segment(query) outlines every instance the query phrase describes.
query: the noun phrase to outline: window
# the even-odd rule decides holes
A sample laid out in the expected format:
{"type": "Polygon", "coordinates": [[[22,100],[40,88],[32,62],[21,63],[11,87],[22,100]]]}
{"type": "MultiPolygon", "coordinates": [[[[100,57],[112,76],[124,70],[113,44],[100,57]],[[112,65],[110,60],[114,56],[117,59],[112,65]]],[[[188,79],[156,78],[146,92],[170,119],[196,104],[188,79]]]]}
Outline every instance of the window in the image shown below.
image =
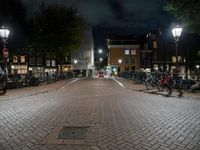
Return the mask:
{"type": "Polygon", "coordinates": [[[131,50],[131,55],[135,55],[136,54],[136,50],[134,49],[131,50]]]}
{"type": "Polygon", "coordinates": [[[50,60],[46,60],[46,66],[48,66],[49,68],[50,64],[50,60]]]}
{"type": "Polygon", "coordinates": [[[36,61],[35,57],[30,57],[29,60],[29,64],[31,65],[35,65],[35,59],[36,61]]]}
{"type": "Polygon", "coordinates": [[[27,66],[25,65],[20,65],[22,66],[18,66],[17,69],[17,73],[20,74],[27,74],[27,66]]]}
{"type": "Polygon", "coordinates": [[[182,63],[183,61],[181,56],[178,56],[178,62],[182,63]]]}
{"type": "Polygon", "coordinates": [[[18,57],[17,56],[13,56],[13,63],[17,63],[18,61],[18,57]]]}
{"type": "Polygon", "coordinates": [[[125,55],[129,55],[129,49],[125,49],[125,55]]]}
{"type": "Polygon", "coordinates": [[[131,68],[132,71],[135,71],[135,67],[133,65],[131,68]]]}
{"type": "Polygon", "coordinates": [[[129,64],[129,56],[125,56],[125,64],[129,64]]]}
{"type": "Polygon", "coordinates": [[[55,67],[56,65],[56,61],[54,60],[52,60],[52,62],[51,66],[55,67]]]}
{"type": "Polygon", "coordinates": [[[158,48],[157,43],[156,41],[153,41],[153,47],[154,49],[158,48]]]}
{"type": "Polygon", "coordinates": [[[43,57],[37,57],[37,66],[39,66],[43,65],[43,57]]]}
{"type": "Polygon", "coordinates": [[[125,66],[125,71],[129,71],[129,66],[125,66]]]}
{"type": "Polygon", "coordinates": [[[136,63],[136,59],[135,56],[131,56],[130,61],[131,64],[135,64],[136,63]]]}
{"type": "Polygon", "coordinates": [[[21,56],[20,59],[20,61],[21,63],[25,63],[25,56],[21,56]]]}
{"type": "Polygon", "coordinates": [[[174,56],[172,56],[172,63],[175,63],[176,61],[176,57],[174,56]]]}

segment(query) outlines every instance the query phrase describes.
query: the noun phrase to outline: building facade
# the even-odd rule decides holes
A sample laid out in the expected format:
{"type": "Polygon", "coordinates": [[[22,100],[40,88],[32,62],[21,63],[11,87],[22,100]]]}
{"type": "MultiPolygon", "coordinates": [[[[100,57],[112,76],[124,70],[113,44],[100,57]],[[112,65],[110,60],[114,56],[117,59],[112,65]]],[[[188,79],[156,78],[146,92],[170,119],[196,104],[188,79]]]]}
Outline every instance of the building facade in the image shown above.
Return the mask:
{"type": "Polygon", "coordinates": [[[135,71],[140,69],[140,42],[133,37],[134,36],[122,35],[110,35],[108,39],[107,38],[108,54],[108,65],[112,76],[113,75],[118,75],[123,72],[128,71],[135,71]]]}
{"type": "Polygon", "coordinates": [[[84,76],[92,76],[94,73],[94,41],[92,33],[92,28],[91,26],[87,26],[86,25],[85,30],[83,37],[83,41],[80,49],[75,51],[72,53],[71,54],[71,59],[72,69],[81,74],[84,76]],[[76,64],[75,62],[76,59],[76,64]]]}

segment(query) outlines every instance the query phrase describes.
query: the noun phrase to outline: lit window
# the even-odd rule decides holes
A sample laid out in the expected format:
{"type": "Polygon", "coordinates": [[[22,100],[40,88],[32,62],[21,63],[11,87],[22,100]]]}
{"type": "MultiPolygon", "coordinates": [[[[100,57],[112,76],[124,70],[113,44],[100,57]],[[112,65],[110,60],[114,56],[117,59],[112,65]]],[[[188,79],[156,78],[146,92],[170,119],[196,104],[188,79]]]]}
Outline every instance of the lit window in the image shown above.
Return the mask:
{"type": "Polygon", "coordinates": [[[20,60],[21,58],[21,63],[25,63],[25,56],[21,56],[21,57],[20,60]]]}
{"type": "Polygon", "coordinates": [[[134,49],[131,50],[131,55],[135,55],[136,54],[136,50],[134,49]]]}
{"type": "Polygon", "coordinates": [[[56,61],[54,60],[52,60],[52,66],[55,67],[56,65],[56,61]]]}
{"type": "Polygon", "coordinates": [[[129,55],[129,49],[125,49],[125,55],[129,55]]]}
{"type": "Polygon", "coordinates": [[[153,41],[153,47],[154,49],[158,48],[157,43],[156,41],[153,41]]]}
{"type": "Polygon", "coordinates": [[[17,63],[18,61],[18,57],[17,56],[13,56],[13,63],[17,63]]]}
{"type": "Polygon", "coordinates": [[[178,56],[178,62],[182,62],[182,57],[180,56],[178,56]]]}
{"type": "Polygon", "coordinates": [[[46,66],[50,66],[50,60],[46,60],[46,66]]]}
{"type": "Polygon", "coordinates": [[[176,61],[176,57],[174,56],[172,56],[172,63],[175,63],[176,61]]]}

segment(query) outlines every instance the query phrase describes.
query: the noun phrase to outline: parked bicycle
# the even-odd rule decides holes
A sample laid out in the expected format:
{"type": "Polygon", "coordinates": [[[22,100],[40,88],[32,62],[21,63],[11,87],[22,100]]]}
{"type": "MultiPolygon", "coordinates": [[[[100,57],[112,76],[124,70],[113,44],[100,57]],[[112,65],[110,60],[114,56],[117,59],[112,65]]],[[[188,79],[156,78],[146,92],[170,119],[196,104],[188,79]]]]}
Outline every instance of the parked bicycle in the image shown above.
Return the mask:
{"type": "Polygon", "coordinates": [[[181,77],[177,74],[173,74],[173,75],[165,73],[165,75],[164,73],[161,79],[161,84],[163,88],[167,88],[168,89],[168,93],[167,96],[171,96],[172,94],[173,89],[176,89],[179,93],[178,97],[179,96],[180,98],[183,94],[182,87],[182,77],[181,77]]]}
{"type": "Polygon", "coordinates": [[[157,73],[150,73],[152,74],[148,75],[145,81],[145,85],[148,90],[150,90],[154,88],[155,86],[158,90],[159,91],[163,91],[163,86],[161,84],[160,79],[160,75],[157,73]]]}

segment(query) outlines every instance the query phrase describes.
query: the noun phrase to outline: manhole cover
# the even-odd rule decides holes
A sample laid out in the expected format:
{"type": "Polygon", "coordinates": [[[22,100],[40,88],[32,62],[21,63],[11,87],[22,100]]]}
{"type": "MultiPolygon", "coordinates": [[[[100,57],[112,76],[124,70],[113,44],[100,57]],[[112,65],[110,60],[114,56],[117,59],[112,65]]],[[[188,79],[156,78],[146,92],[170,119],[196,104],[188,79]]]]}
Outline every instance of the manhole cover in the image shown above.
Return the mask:
{"type": "Polygon", "coordinates": [[[58,139],[84,139],[88,130],[88,127],[63,127],[59,133],[57,140],[58,139]]]}

